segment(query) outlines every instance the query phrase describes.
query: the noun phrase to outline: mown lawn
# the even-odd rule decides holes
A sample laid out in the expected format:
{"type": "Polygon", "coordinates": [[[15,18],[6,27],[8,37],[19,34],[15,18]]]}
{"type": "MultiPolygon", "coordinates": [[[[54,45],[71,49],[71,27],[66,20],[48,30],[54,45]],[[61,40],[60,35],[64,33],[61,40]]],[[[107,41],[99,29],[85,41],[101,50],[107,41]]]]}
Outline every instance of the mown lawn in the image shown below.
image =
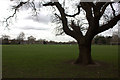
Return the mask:
{"type": "Polygon", "coordinates": [[[101,64],[97,65],[98,66],[83,66],[79,65],[71,64],[72,61],[75,61],[78,55],[78,49],[77,45],[37,45],[3,45],[3,52],[2,56],[3,60],[3,68],[2,74],[3,72],[3,78],[114,78],[118,76],[118,46],[104,45],[93,45],[92,48],[92,54],[94,61],[95,61],[101,64]]]}

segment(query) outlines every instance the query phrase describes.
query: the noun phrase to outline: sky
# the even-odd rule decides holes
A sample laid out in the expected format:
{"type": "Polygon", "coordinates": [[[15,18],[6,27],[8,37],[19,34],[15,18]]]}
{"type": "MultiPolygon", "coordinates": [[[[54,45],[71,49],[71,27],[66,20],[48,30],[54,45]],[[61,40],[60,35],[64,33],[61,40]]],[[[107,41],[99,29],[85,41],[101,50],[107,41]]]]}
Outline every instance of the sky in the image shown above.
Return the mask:
{"type": "MultiPolygon", "coordinates": [[[[45,39],[50,41],[51,40],[61,42],[73,41],[74,39],[72,37],[65,35],[55,36],[55,29],[56,25],[50,21],[53,21],[51,20],[51,16],[52,12],[51,13],[50,9],[43,7],[45,8],[41,8],[40,11],[38,15],[40,17],[32,16],[33,14],[31,11],[31,9],[27,9],[27,10],[23,8],[17,13],[17,18],[15,19],[13,18],[11,22],[13,23],[7,28],[3,25],[1,23],[0,28],[0,36],[4,35],[8,35],[12,38],[11,39],[17,38],[18,35],[22,32],[26,33],[25,34],[26,39],[25,37],[26,40],[27,38],[27,37],[31,36],[31,35],[35,37],[37,40],[40,39],[45,39]]],[[[14,4],[14,3],[9,0],[1,0],[0,3],[0,21],[2,21],[12,13],[11,9],[11,5],[14,4]]],[[[113,31],[117,31],[118,30],[117,27],[119,26],[116,26],[112,29],[110,29],[104,32],[100,33],[100,35],[111,36],[113,31]]]]}

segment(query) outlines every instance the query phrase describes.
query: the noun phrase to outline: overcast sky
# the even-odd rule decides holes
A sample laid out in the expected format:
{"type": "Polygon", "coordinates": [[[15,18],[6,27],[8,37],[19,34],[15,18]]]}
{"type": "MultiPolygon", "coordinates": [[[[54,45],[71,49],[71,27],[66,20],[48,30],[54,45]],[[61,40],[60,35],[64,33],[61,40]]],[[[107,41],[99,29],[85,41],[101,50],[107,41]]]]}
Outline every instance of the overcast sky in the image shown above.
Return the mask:
{"type": "MultiPolygon", "coordinates": [[[[10,36],[11,38],[12,39],[17,37],[20,33],[20,32],[24,32],[25,34],[26,40],[27,38],[27,37],[31,35],[37,38],[38,39],[54,40],[55,41],[70,41],[75,40],[69,36],[65,35],[59,36],[55,36],[55,29],[53,28],[57,27],[52,23],[51,22],[51,10],[50,12],[47,8],[43,8],[42,10],[41,8],[39,15],[38,13],[39,18],[37,17],[33,17],[31,16],[32,14],[30,9],[26,10],[23,9],[21,12],[20,10],[18,15],[17,13],[17,18],[15,19],[16,21],[13,20],[12,22],[14,23],[10,26],[9,27],[10,30],[9,30],[2,25],[0,25],[0,36],[5,34],[10,36]]],[[[1,21],[5,18],[11,14],[10,8],[10,4],[11,5],[13,4],[8,0],[1,0],[0,3],[0,19],[1,21]]],[[[111,36],[113,31],[117,31],[117,27],[117,26],[113,28],[115,29],[111,29],[106,31],[105,32],[101,33],[102,35],[111,36]]]]}

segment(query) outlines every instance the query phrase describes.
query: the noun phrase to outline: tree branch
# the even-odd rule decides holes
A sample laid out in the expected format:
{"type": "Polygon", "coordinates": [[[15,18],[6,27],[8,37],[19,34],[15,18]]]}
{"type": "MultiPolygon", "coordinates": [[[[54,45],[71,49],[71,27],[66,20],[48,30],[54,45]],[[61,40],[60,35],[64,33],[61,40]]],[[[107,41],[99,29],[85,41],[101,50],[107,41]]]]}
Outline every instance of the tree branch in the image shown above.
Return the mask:
{"type": "Polygon", "coordinates": [[[63,19],[59,16],[59,15],[55,13],[54,15],[61,20],[63,19]]]}
{"type": "Polygon", "coordinates": [[[88,3],[86,2],[82,2],[80,3],[83,9],[84,9],[86,13],[86,17],[88,21],[89,26],[87,31],[86,34],[86,35],[89,39],[94,31],[95,23],[92,23],[95,21],[93,16],[92,13],[92,6],[89,5],[89,1],[88,3]]]}
{"type": "MultiPolygon", "coordinates": [[[[68,23],[65,12],[60,3],[58,2],[53,2],[55,3],[50,2],[42,5],[45,6],[56,6],[59,11],[61,15],[61,18],[64,32],[68,35],[69,35],[74,38],[75,38],[75,39],[79,37],[75,37],[79,35],[80,36],[81,36],[83,35],[78,33],[77,35],[76,32],[73,31],[69,29],[68,24],[68,23]]],[[[80,32],[80,31],[79,30],[79,32],[80,32]]]]}
{"type": "Polygon", "coordinates": [[[103,25],[98,28],[97,34],[109,29],[114,27],[120,19],[120,14],[116,16],[107,23],[108,24],[103,25]]]}
{"type": "Polygon", "coordinates": [[[2,22],[5,23],[6,23],[6,27],[9,26],[8,20],[15,16],[15,14],[16,14],[18,9],[29,1],[29,0],[26,2],[20,2],[17,6],[13,6],[12,10],[13,9],[14,9],[14,13],[10,16],[5,19],[6,20],[2,22]]]}
{"type": "Polygon", "coordinates": [[[59,2],[53,2],[55,3],[50,2],[42,5],[45,6],[56,6],[59,11],[61,15],[62,23],[64,32],[68,35],[73,36],[71,37],[76,37],[72,34],[74,33],[69,29],[67,23],[68,25],[67,19],[65,15],[64,10],[59,2]]]}
{"type": "MultiPolygon", "coordinates": [[[[73,15],[69,15],[65,13],[65,15],[71,17],[76,17],[74,16],[79,15],[80,11],[80,6],[78,4],[77,9],[78,7],[78,12],[73,15]]],[[[55,6],[55,3],[49,2],[50,3],[43,4],[43,6],[55,6]]]]}
{"type": "Polygon", "coordinates": [[[93,19],[92,11],[91,8],[92,8],[89,4],[89,2],[82,2],[80,3],[82,7],[85,11],[86,13],[86,17],[89,23],[90,26],[91,24],[91,19],[93,19]]]}
{"type": "Polygon", "coordinates": [[[77,37],[74,35],[75,33],[69,29],[68,24],[68,23],[64,10],[59,2],[55,2],[55,4],[59,11],[61,15],[62,21],[63,29],[66,34],[71,36],[75,38],[77,37]]]}
{"type": "Polygon", "coordinates": [[[73,15],[64,14],[67,16],[70,17],[75,17],[75,16],[80,14],[80,7],[82,7],[78,5],[77,8],[78,8],[78,12],[73,15]]]}
{"type": "Polygon", "coordinates": [[[115,16],[115,11],[112,4],[109,5],[111,6],[113,13],[114,18],[116,15],[115,16]]]}
{"type": "Polygon", "coordinates": [[[70,25],[74,32],[74,34],[75,32],[77,36],[79,33],[81,37],[82,36],[84,35],[82,34],[80,26],[77,26],[74,21],[75,20],[71,20],[71,24],[70,25]]]}
{"type": "Polygon", "coordinates": [[[55,6],[55,3],[49,2],[45,4],[42,5],[45,6],[55,6]]]}
{"type": "Polygon", "coordinates": [[[20,2],[17,6],[13,6],[13,9],[18,9],[19,8],[28,2],[29,1],[25,2],[20,2]]]}
{"type": "Polygon", "coordinates": [[[106,9],[109,4],[112,4],[112,2],[107,2],[107,4],[106,2],[102,8],[101,7],[100,13],[100,17],[103,15],[106,9]]]}
{"type": "Polygon", "coordinates": [[[8,21],[10,18],[14,17],[17,11],[17,8],[16,8],[13,14],[7,18],[6,17],[5,21],[2,22],[5,23],[6,23],[6,27],[9,26],[8,21]]]}

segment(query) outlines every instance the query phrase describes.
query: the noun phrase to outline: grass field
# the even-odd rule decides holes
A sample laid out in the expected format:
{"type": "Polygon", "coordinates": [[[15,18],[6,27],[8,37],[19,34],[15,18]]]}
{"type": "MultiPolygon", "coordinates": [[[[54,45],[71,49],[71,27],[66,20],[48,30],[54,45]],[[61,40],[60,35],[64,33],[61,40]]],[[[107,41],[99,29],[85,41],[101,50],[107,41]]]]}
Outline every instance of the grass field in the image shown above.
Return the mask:
{"type": "Polygon", "coordinates": [[[83,66],[79,65],[71,64],[71,61],[75,61],[78,55],[78,49],[77,45],[71,45],[73,46],[67,45],[3,45],[3,52],[2,56],[3,60],[3,69],[2,74],[3,72],[3,78],[113,78],[118,76],[118,46],[104,45],[93,45],[92,48],[92,56],[94,61],[99,62],[102,64],[98,66],[83,66]]]}

